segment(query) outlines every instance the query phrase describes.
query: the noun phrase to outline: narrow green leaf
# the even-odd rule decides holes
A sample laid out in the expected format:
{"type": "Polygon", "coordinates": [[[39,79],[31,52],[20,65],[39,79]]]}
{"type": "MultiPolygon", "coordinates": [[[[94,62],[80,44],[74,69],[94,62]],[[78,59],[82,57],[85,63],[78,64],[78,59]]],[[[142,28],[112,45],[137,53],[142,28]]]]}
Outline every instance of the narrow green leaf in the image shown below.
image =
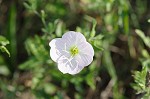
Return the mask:
{"type": "Polygon", "coordinates": [[[138,37],[139,35],[147,47],[148,46],[150,49],[150,37],[146,37],[143,31],[142,31],[138,29],[135,30],[135,31],[138,35],[138,37]]]}
{"type": "Polygon", "coordinates": [[[26,7],[24,8],[31,9],[30,5],[28,3],[24,2],[23,5],[26,7]]]}
{"type": "Polygon", "coordinates": [[[94,37],[96,33],[95,29],[96,27],[97,21],[93,18],[91,16],[85,15],[84,18],[88,21],[93,23],[93,25],[90,35],[90,37],[94,37]]]}
{"type": "Polygon", "coordinates": [[[9,41],[10,41],[10,46],[9,44],[8,49],[10,52],[11,56],[10,60],[10,64],[11,64],[9,68],[12,70],[10,71],[14,71],[14,66],[16,65],[17,53],[17,48],[16,33],[16,13],[17,15],[16,9],[16,5],[12,3],[12,5],[10,7],[9,11],[8,20],[7,25],[8,23],[7,30],[7,34],[6,34],[9,41]]]}

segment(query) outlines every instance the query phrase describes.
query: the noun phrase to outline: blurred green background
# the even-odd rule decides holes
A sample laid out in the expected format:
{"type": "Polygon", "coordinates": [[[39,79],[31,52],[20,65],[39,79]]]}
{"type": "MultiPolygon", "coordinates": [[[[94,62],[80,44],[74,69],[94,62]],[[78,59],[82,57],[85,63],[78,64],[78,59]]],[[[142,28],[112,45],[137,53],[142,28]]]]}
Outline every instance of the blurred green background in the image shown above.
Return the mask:
{"type": "Polygon", "coordinates": [[[141,98],[150,99],[150,33],[150,0],[0,0],[0,73],[0,99],[134,99],[141,98]],[[94,60],[90,66],[86,67],[78,74],[73,76],[68,74],[62,74],[57,68],[57,64],[52,61],[49,55],[50,48],[48,44],[53,38],[60,37],[68,30],[77,31],[83,33],[89,42],[93,45],[95,52],[94,60]]]}

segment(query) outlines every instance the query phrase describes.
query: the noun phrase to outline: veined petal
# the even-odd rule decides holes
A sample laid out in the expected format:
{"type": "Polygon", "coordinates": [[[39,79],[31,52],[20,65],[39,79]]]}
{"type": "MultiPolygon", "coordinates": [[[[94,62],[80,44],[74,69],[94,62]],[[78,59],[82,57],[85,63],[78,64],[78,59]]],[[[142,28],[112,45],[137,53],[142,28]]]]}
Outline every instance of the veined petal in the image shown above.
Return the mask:
{"type": "Polygon", "coordinates": [[[79,32],[69,31],[70,32],[66,32],[62,37],[62,39],[66,40],[66,42],[68,42],[69,45],[71,42],[71,45],[78,44],[76,43],[86,42],[86,39],[83,34],[79,32]]]}
{"type": "Polygon", "coordinates": [[[66,49],[65,41],[60,38],[55,38],[57,39],[53,39],[49,44],[50,48],[51,47],[50,51],[50,55],[53,61],[57,62],[58,58],[60,58],[60,56],[65,55],[63,56],[69,57],[70,56],[68,51],[66,49]]]}
{"type": "Polygon", "coordinates": [[[62,38],[56,38],[54,39],[49,42],[49,46],[52,47],[56,47],[56,41],[58,41],[62,38]]]}
{"type": "Polygon", "coordinates": [[[54,40],[50,41],[49,46],[51,47],[50,51],[50,55],[52,59],[52,60],[56,62],[59,57],[60,57],[61,53],[60,52],[56,47],[56,42],[57,42],[62,39],[58,38],[55,38],[57,39],[52,39],[54,40]]]}
{"type": "Polygon", "coordinates": [[[58,69],[63,73],[68,73],[73,75],[78,73],[85,67],[79,66],[79,65],[75,58],[72,58],[68,59],[68,58],[64,56],[62,57],[58,60],[58,69]]]}
{"type": "Polygon", "coordinates": [[[58,50],[54,47],[55,48],[51,48],[50,51],[50,55],[53,61],[57,62],[57,60],[61,55],[62,54],[58,51],[60,50],[58,50]]]}
{"type": "Polygon", "coordinates": [[[74,58],[70,61],[69,69],[68,73],[73,75],[79,73],[84,67],[85,66],[80,66],[78,61],[74,58]]]}
{"type": "Polygon", "coordinates": [[[85,54],[81,54],[77,56],[76,55],[76,59],[79,63],[78,62],[79,65],[84,67],[89,65],[93,60],[93,56],[92,56],[85,54]]]}
{"type": "Polygon", "coordinates": [[[63,73],[69,73],[69,71],[73,71],[77,66],[77,64],[76,63],[72,61],[72,58],[68,58],[65,56],[61,56],[58,61],[58,69],[63,73]]]}
{"type": "Polygon", "coordinates": [[[84,67],[78,65],[74,70],[67,72],[70,74],[74,75],[80,72],[84,67]]]}
{"type": "Polygon", "coordinates": [[[64,64],[58,64],[58,69],[64,74],[68,73],[68,69],[66,65],[65,67],[64,64]]]}
{"type": "Polygon", "coordinates": [[[94,49],[92,48],[91,44],[90,44],[87,42],[82,42],[82,43],[78,45],[79,53],[80,54],[76,56],[76,60],[79,62],[79,65],[84,66],[88,66],[93,60],[94,53],[94,49]]]}
{"type": "Polygon", "coordinates": [[[79,49],[79,54],[86,54],[92,57],[94,56],[94,50],[90,43],[87,42],[83,42],[77,45],[79,49]]]}

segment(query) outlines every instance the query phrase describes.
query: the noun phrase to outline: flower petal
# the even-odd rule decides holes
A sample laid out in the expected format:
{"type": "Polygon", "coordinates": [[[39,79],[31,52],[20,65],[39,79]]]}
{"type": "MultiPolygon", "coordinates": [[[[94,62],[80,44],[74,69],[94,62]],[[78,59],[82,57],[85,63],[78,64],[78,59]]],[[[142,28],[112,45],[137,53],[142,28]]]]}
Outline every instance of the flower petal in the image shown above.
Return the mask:
{"type": "Polygon", "coordinates": [[[77,45],[79,49],[79,54],[85,54],[89,55],[93,57],[94,55],[94,50],[90,43],[86,42],[83,42],[77,45]]]}
{"type": "Polygon", "coordinates": [[[61,56],[58,61],[58,69],[63,73],[69,73],[69,71],[73,71],[77,66],[77,63],[73,61],[74,60],[70,58],[70,59],[65,56],[61,56]]]}
{"type": "Polygon", "coordinates": [[[50,51],[50,55],[52,59],[52,60],[56,62],[59,57],[60,57],[60,53],[58,49],[56,49],[56,42],[60,40],[60,38],[55,38],[57,39],[52,39],[54,40],[50,41],[49,46],[51,47],[50,51]]]}
{"type": "Polygon", "coordinates": [[[73,58],[72,59],[68,59],[68,58],[64,56],[60,58],[58,62],[58,69],[63,73],[68,73],[73,75],[78,73],[84,68],[79,66],[77,61],[73,58]]]}
{"type": "Polygon", "coordinates": [[[49,44],[50,47],[53,48],[51,47],[56,47],[56,49],[61,50],[63,50],[65,47],[65,41],[60,38],[55,38],[57,39],[53,39],[49,44]]]}
{"type": "Polygon", "coordinates": [[[50,55],[53,61],[57,62],[58,58],[60,58],[60,56],[65,55],[66,57],[70,57],[69,53],[66,49],[65,41],[60,38],[55,38],[57,39],[53,39],[49,44],[50,48],[51,47],[50,51],[50,55]]]}
{"type": "Polygon", "coordinates": [[[79,63],[79,65],[84,67],[89,65],[93,60],[93,57],[85,54],[81,54],[82,55],[78,55],[76,58],[76,59],[79,63]]]}
{"type": "Polygon", "coordinates": [[[61,72],[65,74],[66,72],[67,74],[69,70],[68,65],[68,59],[63,56],[61,57],[60,58],[58,62],[58,68],[61,72]],[[64,58],[64,59],[63,60],[63,58],[64,58]]]}
{"type": "Polygon", "coordinates": [[[73,71],[69,71],[68,73],[74,75],[80,72],[84,67],[78,65],[73,71]]]}
{"type": "Polygon", "coordinates": [[[71,45],[83,42],[86,42],[86,39],[83,34],[79,32],[69,31],[70,32],[66,32],[62,37],[62,39],[66,40],[67,42],[73,44],[71,45]]]}
{"type": "Polygon", "coordinates": [[[56,62],[58,61],[56,60],[60,57],[61,53],[54,47],[55,48],[51,48],[50,51],[50,55],[52,60],[56,62]]]}
{"type": "Polygon", "coordinates": [[[56,41],[58,41],[62,38],[56,38],[54,39],[49,42],[49,46],[52,47],[56,47],[56,41]]]}
{"type": "Polygon", "coordinates": [[[80,66],[79,66],[78,62],[74,57],[70,62],[70,69],[68,73],[73,75],[78,73],[84,68],[80,66]]]}
{"type": "Polygon", "coordinates": [[[82,42],[79,46],[78,44],[79,51],[79,55],[76,56],[76,60],[80,63],[78,64],[82,66],[87,66],[93,61],[94,51],[92,46],[90,46],[92,45],[87,42],[82,42]]]}

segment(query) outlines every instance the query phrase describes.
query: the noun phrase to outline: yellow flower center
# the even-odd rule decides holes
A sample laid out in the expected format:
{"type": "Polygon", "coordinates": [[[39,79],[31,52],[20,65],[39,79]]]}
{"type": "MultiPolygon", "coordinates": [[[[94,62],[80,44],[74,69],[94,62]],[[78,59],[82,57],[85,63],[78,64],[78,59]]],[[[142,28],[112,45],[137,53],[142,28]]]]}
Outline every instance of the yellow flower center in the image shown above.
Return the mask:
{"type": "Polygon", "coordinates": [[[74,56],[78,54],[79,52],[78,48],[76,47],[78,46],[74,46],[70,48],[70,52],[72,56],[74,56]]]}

